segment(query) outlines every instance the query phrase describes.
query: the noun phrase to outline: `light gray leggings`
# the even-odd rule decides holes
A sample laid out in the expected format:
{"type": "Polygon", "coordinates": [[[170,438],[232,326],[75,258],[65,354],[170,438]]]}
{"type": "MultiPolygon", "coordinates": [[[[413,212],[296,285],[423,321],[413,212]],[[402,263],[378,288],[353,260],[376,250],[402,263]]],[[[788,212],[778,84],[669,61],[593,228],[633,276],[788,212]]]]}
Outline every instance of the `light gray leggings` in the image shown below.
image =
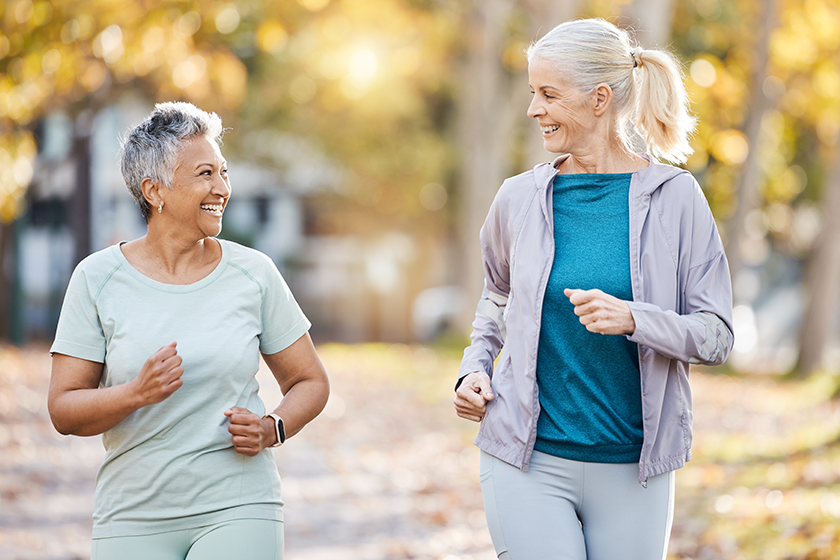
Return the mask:
{"type": "Polygon", "coordinates": [[[665,560],[673,516],[674,472],[649,479],[647,489],[638,484],[638,464],[610,464],[577,462],[534,451],[528,472],[524,472],[486,453],[481,453],[481,483],[488,525],[499,560],[665,560]]]}

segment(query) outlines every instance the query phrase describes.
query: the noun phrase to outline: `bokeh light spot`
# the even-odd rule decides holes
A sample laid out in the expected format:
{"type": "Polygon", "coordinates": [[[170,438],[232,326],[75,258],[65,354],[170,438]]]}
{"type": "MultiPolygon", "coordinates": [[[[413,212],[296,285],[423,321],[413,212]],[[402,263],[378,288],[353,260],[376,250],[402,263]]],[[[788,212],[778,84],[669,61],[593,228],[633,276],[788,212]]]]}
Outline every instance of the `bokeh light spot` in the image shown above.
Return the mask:
{"type": "Polygon", "coordinates": [[[178,87],[183,89],[188,87],[203,77],[206,71],[206,60],[200,55],[196,54],[188,58],[173,69],[173,83],[178,87]]]}
{"type": "Polygon", "coordinates": [[[71,19],[64,24],[61,29],[60,36],[63,43],[68,44],[78,39],[81,33],[81,25],[77,19],[71,19]]]}
{"type": "Polygon", "coordinates": [[[424,186],[421,190],[419,194],[421,205],[428,210],[433,211],[437,211],[444,207],[447,201],[448,197],[447,193],[444,187],[435,183],[431,183],[424,186]]]}
{"type": "Polygon", "coordinates": [[[744,162],[749,152],[749,146],[744,135],[739,130],[730,129],[715,134],[711,143],[711,152],[717,159],[725,163],[736,165],[744,162]]]}
{"type": "Polygon", "coordinates": [[[61,63],[61,53],[56,49],[51,49],[42,57],[42,69],[45,74],[51,74],[57,71],[61,63]]]}
{"type": "Polygon", "coordinates": [[[280,23],[271,19],[260,24],[256,33],[257,44],[263,51],[275,54],[281,51],[288,41],[288,34],[280,23]]]}
{"type": "Polygon", "coordinates": [[[378,67],[378,58],[374,52],[366,48],[362,48],[355,52],[351,57],[348,70],[351,78],[357,85],[367,85],[376,74],[378,67]]]}
{"type": "Polygon", "coordinates": [[[711,62],[702,58],[700,58],[691,63],[689,72],[692,79],[696,84],[702,87],[710,87],[717,81],[717,73],[711,62]]]}
{"type": "Polygon", "coordinates": [[[111,64],[117,62],[124,52],[122,30],[118,25],[112,24],[104,29],[97,37],[94,42],[93,47],[94,54],[98,57],[103,59],[106,63],[111,64]]]}
{"type": "Polygon", "coordinates": [[[238,27],[240,23],[240,15],[235,6],[228,4],[223,7],[216,16],[215,21],[216,29],[223,34],[229,34],[235,31],[238,27]]]}
{"type": "Polygon", "coordinates": [[[29,21],[32,17],[34,13],[34,4],[29,0],[20,0],[14,7],[14,11],[13,11],[15,19],[18,24],[23,24],[29,21]]]}
{"type": "Polygon", "coordinates": [[[178,33],[186,37],[194,35],[201,27],[201,17],[196,11],[190,11],[179,18],[179,19],[175,27],[178,33]]]}

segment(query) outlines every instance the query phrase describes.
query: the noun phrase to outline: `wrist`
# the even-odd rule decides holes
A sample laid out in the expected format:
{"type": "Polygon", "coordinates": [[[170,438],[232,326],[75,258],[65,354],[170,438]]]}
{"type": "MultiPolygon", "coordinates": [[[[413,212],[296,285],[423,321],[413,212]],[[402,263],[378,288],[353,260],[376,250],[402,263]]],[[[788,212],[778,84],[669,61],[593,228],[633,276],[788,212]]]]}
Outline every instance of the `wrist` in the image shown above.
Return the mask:
{"type": "Polygon", "coordinates": [[[261,426],[265,427],[268,421],[268,432],[266,440],[269,444],[265,447],[277,447],[283,444],[285,440],[285,429],[283,421],[277,414],[272,412],[265,415],[261,420],[261,426]]]}
{"type": "Polygon", "coordinates": [[[127,383],[115,386],[115,389],[120,388],[123,393],[120,397],[121,402],[125,403],[129,410],[134,411],[138,410],[151,403],[146,401],[142,392],[141,392],[137,378],[135,378],[127,383]]]}

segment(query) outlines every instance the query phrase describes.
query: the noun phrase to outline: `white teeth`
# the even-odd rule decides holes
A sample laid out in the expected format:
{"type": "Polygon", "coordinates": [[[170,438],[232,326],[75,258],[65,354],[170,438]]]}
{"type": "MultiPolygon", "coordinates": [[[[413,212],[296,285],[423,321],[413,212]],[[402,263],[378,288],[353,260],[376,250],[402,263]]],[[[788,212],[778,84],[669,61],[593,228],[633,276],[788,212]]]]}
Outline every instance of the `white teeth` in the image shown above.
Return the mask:
{"type": "Polygon", "coordinates": [[[207,211],[220,215],[222,214],[223,206],[221,205],[216,205],[204,204],[200,206],[200,208],[207,211]]]}
{"type": "Polygon", "coordinates": [[[541,129],[542,133],[547,134],[555,131],[559,129],[559,125],[555,125],[551,126],[542,126],[541,129]]]}

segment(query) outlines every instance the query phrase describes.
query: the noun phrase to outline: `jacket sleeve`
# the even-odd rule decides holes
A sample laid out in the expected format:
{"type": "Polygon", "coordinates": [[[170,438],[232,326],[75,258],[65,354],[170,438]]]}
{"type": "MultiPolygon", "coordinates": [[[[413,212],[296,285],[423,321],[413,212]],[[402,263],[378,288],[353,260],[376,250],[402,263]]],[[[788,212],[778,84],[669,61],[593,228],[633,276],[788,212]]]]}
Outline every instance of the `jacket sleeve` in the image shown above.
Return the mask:
{"type": "Polygon", "coordinates": [[[492,205],[480,233],[484,273],[484,287],[477,306],[470,345],[465,349],[459,372],[459,378],[456,384],[456,390],[465,375],[475,371],[483,371],[492,377],[493,365],[504,343],[506,332],[504,320],[504,312],[510,291],[509,246],[509,238],[505,215],[498,195],[492,205]]]}
{"type": "Polygon", "coordinates": [[[734,342],[732,323],[732,292],[728,263],[710,210],[698,186],[694,191],[693,202],[693,215],[687,232],[682,232],[681,238],[688,240],[680,246],[680,262],[688,258],[688,264],[679,283],[682,287],[682,302],[680,311],[664,310],[655,304],[640,302],[628,302],[636,324],[636,331],[628,337],[631,341],[644,345],[670,358],[695,364],[718,365],[725,361],[732,349],[734,342]]]}

